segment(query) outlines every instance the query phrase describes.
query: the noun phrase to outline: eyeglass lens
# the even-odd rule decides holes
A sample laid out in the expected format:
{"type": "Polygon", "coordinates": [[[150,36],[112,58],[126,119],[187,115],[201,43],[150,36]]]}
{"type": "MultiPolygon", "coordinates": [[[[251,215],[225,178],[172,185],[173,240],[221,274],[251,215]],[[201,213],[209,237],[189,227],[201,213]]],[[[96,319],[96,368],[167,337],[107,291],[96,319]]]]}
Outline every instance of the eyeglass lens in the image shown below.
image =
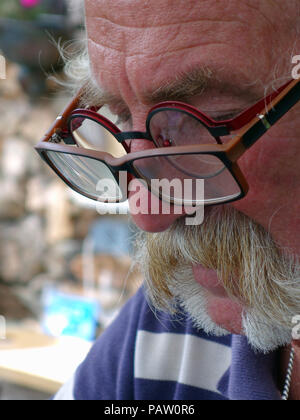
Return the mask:
{"type": "MultiPolygon", "coordinates": [[[[196,179],[204,179],[204,202],[213,204],[219,202],[228,201],[238,197],[241,193],[241,189],[232,174],[218,157],[211,154],[179,154],[165,157],[147,158],[135,161],[134,166],[137,172],[143,177],[147,179],[180,179],[184,185],[184,180],[189,180],[192,186],[189,190],[189,193],[184,195],[185,201],[197,202],[197,186],[196,179]]],[[[216,140],[200,120],[185,112],[173,109],[168,110],[162,110],[153,114],[148,124],[149,130],[154,141],[158,147],[171,146],[182,146],[202,144],[217,144],[216,140]]]]}
{"type": "Polygon", "coordinates": [[[121,190],[112,172],[105,163],[88,157],[59,152],[47,151],[47,158],[61,174],[78,192],[97,200],[104,202],[106,201],[111,202],[122,201],[123,195],[121,190]],[[99,181],[106,180],[106,188],[99,187],[99,181]]]}
{"type": "Polygon", "coordinates": [[[89,118],[76,117],[71,120],[70,126],[73,137],[78,146],[90,149],[102,151],[109,153],[115,157],[121,157],[126,155],[126,151],[122,145],[122,144],[118,142],[114,136],[105,126],[94,120],[89,118]]]}
{"type": "MultiPolygon", "coordinates": [[[[176,180],[183,185],[185,180],[190,180],[188,191],[183,191],[183,188],[171,188],[169,192],[162,193],[160,188],[152,187],[151,191],[155,194],[166,200],[180,203],[185,202],[197,204],[197,180],[204,179],[204,199],[206,203],[211,204],[223,202],[235,199],[241,194],[241,189],[234,177],[221,160],[213,154],[177,154],[171,155],[142,158],[134,161],[133,166],[138,174],[150,184],[151,180],[164,180],[171,181],[176,180]]],[[[47,152],[48,158],[68,181],[84,194],[95,197],[100,201],[122,200],[122,193],[110,168],[103,162],[90,158],[81,156],[55,152],[47,152]],[[110,188],[108,193],[100,196],[97,190],[97,185],[100,179],[105,179],[116,184],[115,189],[110,188]]],[[[201,144],[216,144],[216,140],[201,122],[188,113],[177,110],[162,110],[153,114],[148,123],[149,130],[156,146],[160,148],[165,147],[167,155],[168,146],[183,146],[201,144]]],[[[118,142],[111,131],[106,127],[98,122],[88,118],[78,117],[72,119],[71,126],[73,137],[79,146],[109,153],[115,157],[125,156],[126,152],[122,145],[118,142]]]]}

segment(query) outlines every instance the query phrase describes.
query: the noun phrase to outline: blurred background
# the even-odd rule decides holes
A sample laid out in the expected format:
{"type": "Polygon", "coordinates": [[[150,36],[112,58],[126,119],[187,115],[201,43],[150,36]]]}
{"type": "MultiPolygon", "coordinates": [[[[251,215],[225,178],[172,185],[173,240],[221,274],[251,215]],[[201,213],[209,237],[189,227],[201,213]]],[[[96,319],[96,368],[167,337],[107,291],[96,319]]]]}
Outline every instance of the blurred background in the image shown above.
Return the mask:
{"type": "Polygon", "coordinates": [[[54,42],[71,44],[72,40],[84,39],[85,33],[83,28],[84,16],[81,0],[1,0],[0,5],[0,400],[48,399],[66,381],[87,353],[92,343],[112,321],[128,298],[134,294],[141,282],[140,274],[131,270],[131,256],[135,230],[122,207],[122,215],[98,215],[95,203],[82,199],[63,184],[43,163],[33,148],[71,98],[48,76],[53,74],[63,79],[62,64],[54,42]]]}

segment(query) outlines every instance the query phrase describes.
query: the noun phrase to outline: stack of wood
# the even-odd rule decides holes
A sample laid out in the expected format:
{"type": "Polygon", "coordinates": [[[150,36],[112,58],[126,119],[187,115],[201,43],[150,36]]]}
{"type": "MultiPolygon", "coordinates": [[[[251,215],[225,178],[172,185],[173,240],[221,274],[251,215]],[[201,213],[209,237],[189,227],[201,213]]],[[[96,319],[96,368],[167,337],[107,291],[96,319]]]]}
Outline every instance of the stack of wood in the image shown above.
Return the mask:
{"type": "MultiPolygon", "coordinates": [[[[6,299],[4,294],[13,293],[20,302],[21,314],[25,304],[36,316],[40,316],[41,308],[40,296],[45,285],[62,283],[83,287],[82,268],[82,243],[86,236],[92,223],[100,217],[95,209],[76,206],[71,200],[69,190],[42,161],[33,148],[49,127],[70,98],[62,98],[53,93],[51,99],[43,99],[38,103],[32,103],[24,94],[20,88],[17,79],[18,67],[9,63],[7,70],[7,80],[0,80],[0,210],[0,284],[5,285],[1,290],[0,301],[6,299]]],[[[95,263],[100,293],[102,280],[106,285],[110,277],[114,288],[118,291],[122,289],[122,281],[127,281],[124,296],[129,297],[136,289],[138,274],[127,275],[131,264],[129,257],[120,260],[115,257],[95,255],[95,263]]],[[[6,304],[5,310],[12,318],[14,313],[18,316],[14,301],[14,309],[9,312],[6,304]]],[[[104,298],[104,287],[101,304],[108,305],[109,298],[104,298]]],[[[0,314],[5,316],[4,307],[0,307],[0,314]]]]}

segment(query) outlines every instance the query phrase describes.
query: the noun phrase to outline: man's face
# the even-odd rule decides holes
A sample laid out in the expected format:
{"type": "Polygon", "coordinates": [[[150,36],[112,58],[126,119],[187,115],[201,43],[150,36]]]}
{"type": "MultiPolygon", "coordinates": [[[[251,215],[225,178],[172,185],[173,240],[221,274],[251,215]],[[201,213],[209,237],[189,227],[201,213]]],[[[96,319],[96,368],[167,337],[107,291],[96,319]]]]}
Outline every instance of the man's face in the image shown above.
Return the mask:
{"type": "MultiPolygon", "coordinates": [[[[280,77],[291,75],[292,68],[291,59],[293,48],[295,54],[300,51],[300,43],[296,44],[296,29],[299,0],[292,0],[284,4],[278,0],[225,1],[187,0],[86,0],[86,9],[90,59],[93,75],[99,86],[119,100],[110,108],[115,114],[130,114],[131,130],[145,131],[145,121],[149,110],[155,103],[148,101],[151,94],[155,98],[162,87],[181,79],[183,74],[197,70],[209,70],[211,77],[204,92],[186,95],[182,100],[215,117],[226,117],[232,114],[237,114],[265,95],[266,91],[274,81],[277,87],[282,84],[280,77]]],[[[244,155],[239,164],[249,183],[250,191],[246,198],[225,207],[237,210],[270,233],[276,244],[282,249],[288,249],[294,256],[298,256],[300,251],[299,216],[300,185],[298,176],[300,164],[300,106],[291,111],[244,155]]],[[[215,322],[236,333],[241,332],[242,301],[233,303],[223,289],[222,281],[215,272],[196,264],[193,268],[195,280],[209,292],[211,316],[215,322]]],[[[162,232],[178,222],[180,215],[151,215],[141,214],[134,216],[135,223],[146,232],[162,232]]],[[[143,141],[131,141],[131,151],[143,150],[146,146],[143,141]]]]}

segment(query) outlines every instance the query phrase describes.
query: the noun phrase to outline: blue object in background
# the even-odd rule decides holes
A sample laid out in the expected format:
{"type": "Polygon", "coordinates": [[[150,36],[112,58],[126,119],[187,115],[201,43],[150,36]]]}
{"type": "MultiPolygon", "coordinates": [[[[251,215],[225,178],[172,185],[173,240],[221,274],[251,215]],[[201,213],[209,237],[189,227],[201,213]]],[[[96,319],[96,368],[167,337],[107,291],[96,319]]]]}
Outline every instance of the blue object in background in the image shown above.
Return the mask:
{"type": "Polygon", "coordinates": [[[132,248],[134,232],[134,227],[130,227],[127,221],[125,221],[109,218],[104,219],[102,218],[93,223],[89,231],[88,238],[94,243],[94,252],[97,254],[106,254],[118,257],[124,255],[128,255],[132,252],[132,248]]]}
{"type": "Polygon", "coordinates": [[[49,288],[44,291],[43,301],[44,299],[44,307],[43,328],[46,333],[56,337],[63,336],[68,336],[77,337],[89,341],[93,341],[96,337],[98,323],[100,311],[100,303],[90,298],[64,293],[53,288],[49,288]]]}

